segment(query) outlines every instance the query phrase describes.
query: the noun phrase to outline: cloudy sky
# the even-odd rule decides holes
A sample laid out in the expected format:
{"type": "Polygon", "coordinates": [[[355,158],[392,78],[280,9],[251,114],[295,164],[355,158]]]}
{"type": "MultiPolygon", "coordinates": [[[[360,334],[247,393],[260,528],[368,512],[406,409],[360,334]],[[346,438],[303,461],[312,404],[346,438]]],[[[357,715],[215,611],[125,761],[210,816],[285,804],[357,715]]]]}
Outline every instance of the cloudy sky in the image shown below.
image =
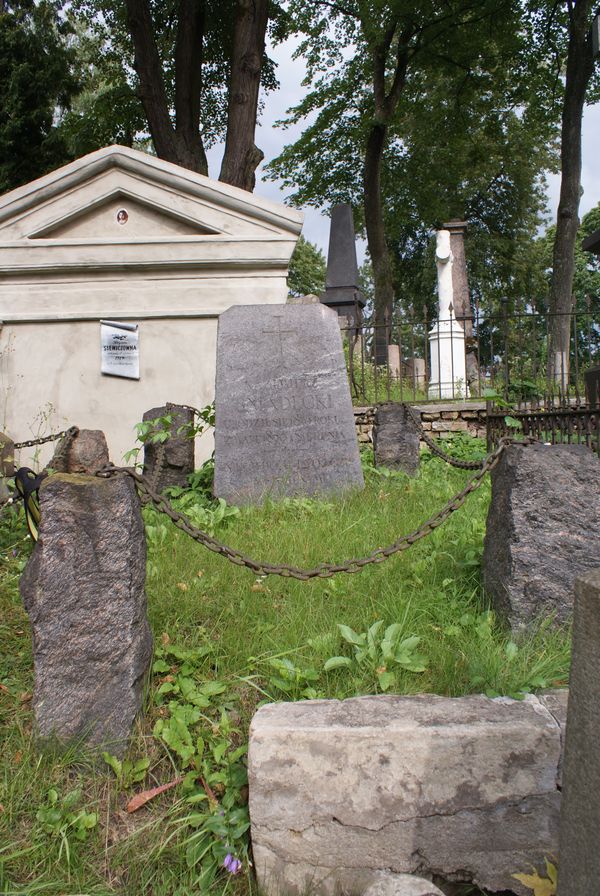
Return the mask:
{"type": "MultiPolygon", "coordinates": [[[[274,122],[284,117],[288,108],[298,103],[305,93],[301,83],[305,73],[303,60],[295,60],[291,57],[298,41],[292,40],[268,51],[278,64],[277,74],[280,84],[279,90],[267,96],[263,115],[257,132],[256,143],[264,151],[266,162],[279,155],[283,147],[298,137],[302,131],[302,127],[296,127],[285,130],[274,126],[274,122]]],[[[583,163],[582,178],[583,194],[580,207],[580,217],[600,202],[600,104],[586,108],[583,124],[583,163]]],[[[306,238],[315,243],[327,254],[329,219],[318,211],[304,208],[305,219],[303,233],[306,238]]],[[[277,183],[261,181],[259,169],[255,194],[277,201],[284,201],[286,194],[277,183]]],[[[556,215],[560,186],[560,176],[554,174],[548,178],[549,213],[553,219],[556,215]]],[[[215,147],[209,154],[210,176],[218,177],[223,147],[215,147]]],[[[359,255],[364,255],[364,246],[360,246],[359,255]]]]}

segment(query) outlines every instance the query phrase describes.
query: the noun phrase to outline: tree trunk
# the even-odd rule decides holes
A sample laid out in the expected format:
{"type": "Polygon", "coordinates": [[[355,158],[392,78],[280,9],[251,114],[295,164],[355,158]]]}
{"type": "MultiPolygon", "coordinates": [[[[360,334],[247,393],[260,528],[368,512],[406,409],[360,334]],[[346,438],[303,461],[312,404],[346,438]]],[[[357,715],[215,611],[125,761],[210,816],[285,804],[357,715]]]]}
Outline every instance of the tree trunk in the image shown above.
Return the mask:
{"type": "Polygon", "coordinates": [[[260,82],[268,15],[269,0],[238,0],[234,33],[229,91],[227,132],[225,150],[219,180],[252,192],[255,185],[255,172],[265,154],[254,143],[260,82]]]}
{"type": "Polygon", "coordinates": [[[388,364],[387,348],[389,342],[394,295],[391,262],[386,240],[381,193],[381,170],[388,126],[374,122],[368,135],[363,172],[363,196],[367,241],[372,263],[375,293],[375,363],[379,365],[388,364]]]}
{"type": "Polygon", "coordinates": [[[198,127],[200,76],[193,71],[200,68],[199,47],[194,41],[201,41],[202,5],[200,0],[180,0],[176,60],[176,78],[182,80],[182,85],[176,88],[177,129],[173,128],[169,112],[169,105],[162,73],[162,65],[155,40],[153,23],[148,0],[126,0],[128,24],[134,47],[134,66],[139,79],[139,95],[144,108],[155,149],[160,158],[203,174],[208,174],[206,158],[198,127]],[[198,96],[193,95],[197,89],[198,96]]]}
{"type": "Polygon", "coordinates": [[[208,165],[200,133],[200,108],[202,83],[203,46],[205,11],[204,0],[180,0],[178,15],[175,55],[175,106],[176,122],[175,137],[179,153],[185,158],[194,160],[192,164],[178,163],[208,175],[208,165]]]}
{"type": "Polygon", "coordinates": [[[569,381],[569,355],[575,244],[579,223],[578,215],[580,196],[581,166],[581,134],[583,110],[587,86],[593,71],[593,60],[589,22],[592,0],[576,0],[570,10],[570,23],[561,136],[561,187],[553,255],[553,272],[550,296],[550,311],[548,357],[548,379],[550,388],[565,391],[569,381]]]}

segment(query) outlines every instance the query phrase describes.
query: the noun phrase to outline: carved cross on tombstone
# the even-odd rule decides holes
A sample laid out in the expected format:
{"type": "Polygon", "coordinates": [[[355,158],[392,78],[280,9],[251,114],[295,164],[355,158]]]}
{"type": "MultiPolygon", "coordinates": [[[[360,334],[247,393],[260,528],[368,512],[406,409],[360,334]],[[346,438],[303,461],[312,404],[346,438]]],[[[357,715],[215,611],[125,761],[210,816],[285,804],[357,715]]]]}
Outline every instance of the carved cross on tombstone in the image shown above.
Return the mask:
{"type": "Polygon", "coordinates": [[[277,344],[279,352],[279,358],[280,362],[283,366],[287,366],[287,356],[284,352],[283,339],[281,338],[285,335],[296,335],[296,330],[290,329],[282,329],[282,321],[283,315],[274,315],[276,319],[276,329],[263,329],[262,333],[266,335],[273,335],[277,336],[277,344]]]}

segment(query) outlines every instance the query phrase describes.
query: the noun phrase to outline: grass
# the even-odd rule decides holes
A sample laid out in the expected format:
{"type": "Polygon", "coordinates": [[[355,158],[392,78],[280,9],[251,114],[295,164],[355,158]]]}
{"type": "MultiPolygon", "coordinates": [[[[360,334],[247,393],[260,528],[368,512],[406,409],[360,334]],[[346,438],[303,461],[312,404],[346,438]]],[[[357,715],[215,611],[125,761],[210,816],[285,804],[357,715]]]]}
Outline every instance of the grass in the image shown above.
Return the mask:
{"type": "MultiPolygon", "coordinates": [[[[31,704],[33,677],[28,621],[18,595],[18,578],[30,549],[20,518],[11,512],[1,520],[0,631],[0,893],[74,896],[78,893],[168,896],[200,892],[256,893],[247,858],[245,751],[248,723],[259,701],[346,696],[367,693],[435,693],[455,696],[476,692],[519,696],[528,691],[567,683],[569,657],[569,632],[553,630],[546,620],[534,633],[515,642],[490,612],[480,587],[480,563],[489,493],[487,481],[447,523],[408,551],[358,574],[300,582],[276,577],[260,578],[205,550],[151,511],[145,510],[149,546],[148,603],[156,647],[154,669],[143,718],[138,721],[121,775],[80,749],[40,751],[33,738],[31,704]],[[125,810],[132,793],[173,780],[184,773],[185,781],[132,815],[125,810]],[[233,876],[221,868],[227,852],[240,858],[243,871],[233,876]],[[136,782],[134,770],[142,759],[141,771],[136,782]]],[[[468,475],[425,454],[418,478],[367,468],[365,491],[337,501],[289,500],[212,518],[217,537],[257,559],[306,566],[364,555],[417,527],[462,487],[468,475]]]]}

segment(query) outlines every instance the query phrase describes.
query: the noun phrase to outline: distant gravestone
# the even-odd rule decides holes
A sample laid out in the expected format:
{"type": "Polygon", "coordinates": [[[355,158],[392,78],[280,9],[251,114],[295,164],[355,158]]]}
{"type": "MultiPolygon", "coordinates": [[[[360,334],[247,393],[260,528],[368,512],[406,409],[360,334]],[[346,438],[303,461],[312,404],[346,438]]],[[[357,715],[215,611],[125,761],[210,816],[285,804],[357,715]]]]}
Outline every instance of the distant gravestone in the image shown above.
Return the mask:
{"type": "Polygon", "coordinates": [[[120,475],[105,479],[90,476],[59,473],[46,479],[40,489],[41,517],[40,536],[20,581],[20,593],[31,623],[35,677],[33,703],[37,732],[42,738],[55,737],[62,743],[84,740],[90,745],[121,755],[142,701],[144,682],[152,654],[152,637],[147,617],[144,587],[146,572],[146,548],[141,511],[133,480],[120,475]]]}
{"type": "MultiPolygon", "coordinates": [[[[161,443],[146,442],[144,448],[144,472],[153,484],[156,491],[161,492],[168,487],[185,487],[188,483],[188,476],[194,472],[195,458],[195,447],[192,433],[194,414],[192,410],[178,406],[167,405],[153,408],[143,414],[143,421],[146,422],[168,417],[172,420],[168,427],[169,439],[163,443],[165,451],[159,452],[161,443]]],[[[155,428],[160,431],[160,424],[155,428]]]]}
{"type": "Polygon", "coordinates": [[[400,470],[410,475],[414,475],[418,472],[420,456],[420,436],[417,426],[404,405],[390,402],[376,407],[373,431],[373,443],[376,466],[384,466],[400,470]]]}
{"type": "Polygon", "coordinates": [[[574,583],[577,576],[598,565],[600,554],[600,462],[593,452],[582,445],[535,445],[524,446],[511,445],[504,453],[491,475],[492,497],[488,514],[482,566],[484,587],[491,597],[496,611],[507,620],[513,630],[520,630],[552,614],[558,624],[568,622],[572,617],[574,583]]]}
{"type": "Polygon", "coordinates": [[[328,495],[364,485],[339,327],[336,314],[322,305],[236,306],[220,315],[217,342],[215,461],[214,494],[236,504],[259,503],[269,497],[328,495]]]}
{"type": "Polygon", "coordinates": [[[365,301],[360,288],[352,207],[348,204],[340,204],[332,207],[330,234],[327,259],[326,288],[319,298],[322,303],[336,310],[341,319],[340,326],[352,328],[360,324],[365,301]]]}

